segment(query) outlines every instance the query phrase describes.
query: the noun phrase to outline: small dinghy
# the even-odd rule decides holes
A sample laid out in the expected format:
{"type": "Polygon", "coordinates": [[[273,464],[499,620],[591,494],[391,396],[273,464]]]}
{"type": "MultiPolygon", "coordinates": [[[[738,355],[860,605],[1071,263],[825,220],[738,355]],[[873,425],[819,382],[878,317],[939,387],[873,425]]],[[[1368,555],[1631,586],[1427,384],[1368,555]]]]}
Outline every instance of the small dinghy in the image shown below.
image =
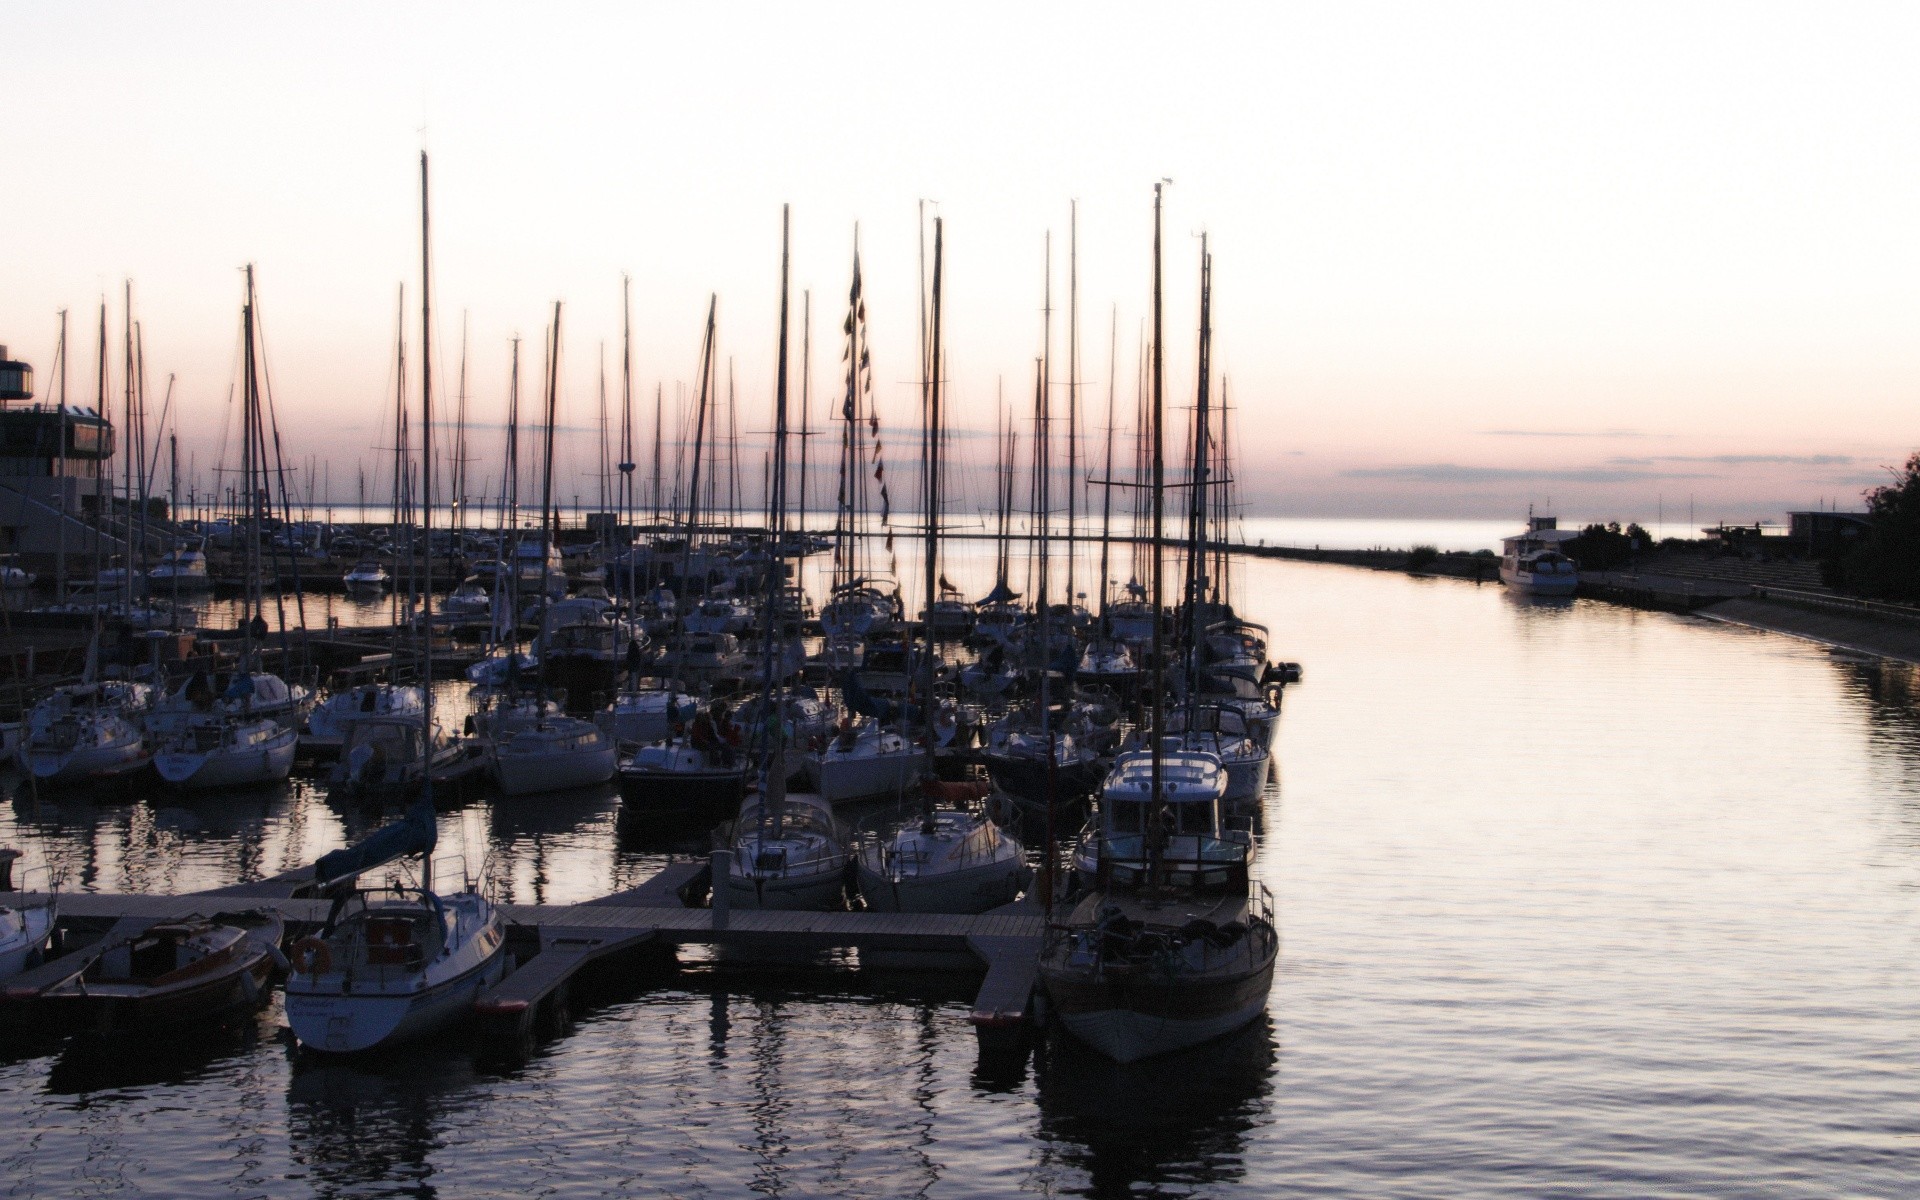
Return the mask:
{"type": "Polygon", "coordinates": [[[13,977],[3,988],[8,1001],[29,1002],[57,1027],[112,1032],[157,1030],[210,1021],[257,1009],[268,997],[272,980],[286,962],[278,947],[283,931],[280,915],[264,909],[144,925],[126,932],[110,932],[102,942],[13,977]]]}

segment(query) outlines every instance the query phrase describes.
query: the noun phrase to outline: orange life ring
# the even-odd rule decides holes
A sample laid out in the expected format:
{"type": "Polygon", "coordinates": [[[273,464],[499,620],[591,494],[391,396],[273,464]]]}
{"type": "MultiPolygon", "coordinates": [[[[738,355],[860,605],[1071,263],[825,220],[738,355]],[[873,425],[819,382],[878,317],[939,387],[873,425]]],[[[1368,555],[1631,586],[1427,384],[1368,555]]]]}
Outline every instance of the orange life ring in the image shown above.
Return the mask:
{"type": "Polygon", "coordinates": [[[331,950],[327,943],[317,936],[307,936],[296,941],[292,948],[291,961],[297,971],[313,976],[329,973],[333,965],[331,950]]]}

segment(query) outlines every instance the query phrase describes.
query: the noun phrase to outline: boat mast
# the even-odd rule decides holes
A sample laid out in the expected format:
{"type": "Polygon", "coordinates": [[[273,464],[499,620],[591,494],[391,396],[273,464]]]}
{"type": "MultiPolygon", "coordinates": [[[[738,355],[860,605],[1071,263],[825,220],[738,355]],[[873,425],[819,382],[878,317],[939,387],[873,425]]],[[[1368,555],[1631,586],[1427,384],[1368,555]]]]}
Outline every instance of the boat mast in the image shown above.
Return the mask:
{"type": "MultiPolygon", "coordinates": [[[[434,718],[432,661],[432,513],[433,417],[431,381],[430,252],[428,156],[423,149],[420,158],[421,180],[421,258],[422,280],[421,326],[422,426],[422,458],[423,530],[426,541],[425,550],[422,629],[423,636],[422,673],[423,721],[421,742],[423,799],[432,804],[432,761],[434,718]]],[[[422,887],[431,892],[431,850],[423,853],[422,887]]]]}
{"type": "Polygon", "coordinates": [[[1113,481],[1113,453],[1115,406],[1115,373],[1117,365],[1117,303],[1113,308],[1110,338],[1109,387],[1105,452],[1105,485],[1103,490],[1102,534],[1099,578],[1100,592],[1100,614],[1104,623],[1108,602],[1110,583],[1110,569],[1111,505],[1113,481]]]}
{"type": "Polygon", "coordinates": [[[1151,798],[1149,822],[1149,881],[1157,876],[1165,836],[1162,820],[1165,813],[1162,737],[1165,732],[1163,582],[1164,459],[1163,454],[1164,391],[1161,216],[1163,183],[1154,184],[1154,208],[1151,379],[1151,483],[1150,498],[1152,527],[1151,612],[1153,621],[1151,683],[1151,798]]]}
{"type": "Polygon", "coordinates": [[[1070,615],[1075,604],[1076,561],[1077,495],[1079,487],[1078,448],[1078,413],[1077,400],[1079,380],[1077,299],[1077,201],[1071,201],[1070,208],[1069,298],[1068,332],[1067,503],[1066,597],[1070,615]]]}
{"type": "Polygon", "coordinates": [[[761,766],[761,817],[763,825],[770,807],[777,836],[784,823],[785,761],[784,724],[775,710],[775,647],[781,627],[776,617],[779,593],[784,579],[784,545],[788,387],[788,336],[790,280],[790,205],[782,204],[782,248],[775,409],[775,426],[770,485],[772,496],[770,511],[771,560],[764,585],[761,719],[766,738],[761,766]]]}
{"type": "Polygon", "coordinates": [[[621,476],[620,527],[628,532],[623,534],[627,567],[625,597],[630,605],[633,600],[633,539],[631,531],[634,522],[633,499],[633,473],[636,468],[633,452],[631,327],[630,318],[630,277],[623,273],[622,398],[619,471],[621,476]]]}
{"type": "Polygon", "coordinates": [[[57,357],[58,385],[58,419],[57,448],[60,480],[59,491],[56,554],[56,603],[64,604],[67,590],[66,543],[68,512],[67,500],[69,489],[67,458],[69,407],[67,388],[68,372],[68,311],[62,308],[59,312],[59,337],[57,357]]]}
{"type": "MultiPolygon", "coordinates": [[[[1211,461],[1210,430],[1210,257],[1204,232],[1201,237],[1200,331],[1197,358],[1197,393],[1192,435],[1185,591],[1187,646],[1191,652],[1199,646],[1202,633],[1201,612],[1206,598],[1208,558],[1206,543],[1211,461]]],[[[1191,653],[1186,686],[1189,712],[1197,699],[1199,674],[1198,653],[1191,653]]]]}
{"type": "MultiPolygon", "coordinates": [[[[926,777],[930,780],[936,777],[936,747],[935,728],[937,709],[934,692],[936,657],[934,603],[937,596],[939,519],[942,498],[940,457],[943,422],[940,367],[942,355],[943,218],[934,217],[934,252],[931,297],[930,332],[923,351],[924,465],[925,562],[924,566],[925,606],[923,621],[925,640],[922,699],[926,728],[926,777]]],[[[931,801],[924,789],[926,823],[932,822],[931,801]]]]}
{"type": "MultiPolygon", "coordinates": [[[[557,542],[552,496],[554,446],[557,421],[557,383],[560,352],[562,303],[556,300],[554,307],[554,317],[548,343],[543,461],[540,613],[543,628],[550,592],[551,557],[557,542]]],[[[541,653],[539,672],[542,700],[546,698],[547,675],[547,654],[541,653]]]]}
{"type": "Polygon", "coordinates": [[[715,325],[717,310],[717,294],[711,294],[705,329],[695,417],[695,435],[692,450],[692,468],[680,575],[685,587],[691,571],[693,549],[699,514],[699,492],[701,484],[701,453],[706,430],[706,420],[714,354],[715,325]]]}

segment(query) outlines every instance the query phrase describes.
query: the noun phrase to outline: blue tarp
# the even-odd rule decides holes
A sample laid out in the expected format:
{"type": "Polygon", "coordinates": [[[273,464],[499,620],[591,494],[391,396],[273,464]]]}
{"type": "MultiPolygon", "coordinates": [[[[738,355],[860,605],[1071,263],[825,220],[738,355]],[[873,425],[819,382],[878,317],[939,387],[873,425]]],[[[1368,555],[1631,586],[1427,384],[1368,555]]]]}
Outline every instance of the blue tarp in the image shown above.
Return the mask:
{"type": "Polygon", "coordinates": [[[412,805],[400,820],[377,830],[357,845],[330,852],[320,857],[315,864],[315,880],[320,883],[328,883],[366,871],[392,860],[409,855],[430,853],[437,841],[437,828],[434,809],[429,801],[423,798],[412,805]]]}
{"type": "Polygon", "coordinates": [[[912,724],[919,720],[917,707],[873,695],[866,690],[855,672],[847,671],[842,674],[839,683],[845,705],[853,712],[873,717],[884,724],[902,721],[912,724]]]}

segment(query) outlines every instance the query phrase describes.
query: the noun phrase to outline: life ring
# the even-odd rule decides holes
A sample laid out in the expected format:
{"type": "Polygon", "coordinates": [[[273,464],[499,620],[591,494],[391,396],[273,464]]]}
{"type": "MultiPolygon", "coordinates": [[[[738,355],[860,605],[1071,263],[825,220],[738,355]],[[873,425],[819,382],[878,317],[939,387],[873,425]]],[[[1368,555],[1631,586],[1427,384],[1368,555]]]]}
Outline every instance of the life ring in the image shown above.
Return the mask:
{"type": "Polygon", "coordinates": [[[307,936],[296,941],[292,948],[291,961],[296,971],[312,976],[322,975],[331,971],[333,964],[331,949],[325,941],[316,936],[307,936]]]}

